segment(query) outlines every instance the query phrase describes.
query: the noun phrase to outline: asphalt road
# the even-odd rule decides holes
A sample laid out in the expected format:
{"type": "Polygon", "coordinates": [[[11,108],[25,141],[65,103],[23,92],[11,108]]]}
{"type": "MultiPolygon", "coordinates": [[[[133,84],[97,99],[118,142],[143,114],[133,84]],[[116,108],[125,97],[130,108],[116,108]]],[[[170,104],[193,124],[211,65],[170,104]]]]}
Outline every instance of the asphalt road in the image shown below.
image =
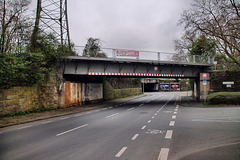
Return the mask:
{"type": "Polygon", "coordinates": [[[186,107],[178,105],[178,101],[185,99],[174,93],[151,93],[150,95],[133,100],[120,103],[113,106],[79,114],[75,114],[65,117],[61,117],[17,126],[0,130],[0,160],[15,160],[17,159],[32,160],[112,160],[116,159],[123,160],[174,160],[180,159],[184,160],[213,159],[224,160],[228,159],[235,160],[240,160],[240,107],[230,107],[226,108],[222,107],[211,108],[191,107],[186,107]]]}

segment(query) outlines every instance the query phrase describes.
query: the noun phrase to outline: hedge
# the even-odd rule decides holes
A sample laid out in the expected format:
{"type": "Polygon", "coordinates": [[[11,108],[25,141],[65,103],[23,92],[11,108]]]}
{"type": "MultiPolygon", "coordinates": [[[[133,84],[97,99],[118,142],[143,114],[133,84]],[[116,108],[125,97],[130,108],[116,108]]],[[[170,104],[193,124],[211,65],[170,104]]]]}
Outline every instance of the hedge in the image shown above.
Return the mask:
{"type": "Polygon", "coordinates": [[[221,104],[236,105],[240,105],[240,92],[216,92],[218,93],[214,93],[207,96],[207,100],[208,104],[221,104]]]}

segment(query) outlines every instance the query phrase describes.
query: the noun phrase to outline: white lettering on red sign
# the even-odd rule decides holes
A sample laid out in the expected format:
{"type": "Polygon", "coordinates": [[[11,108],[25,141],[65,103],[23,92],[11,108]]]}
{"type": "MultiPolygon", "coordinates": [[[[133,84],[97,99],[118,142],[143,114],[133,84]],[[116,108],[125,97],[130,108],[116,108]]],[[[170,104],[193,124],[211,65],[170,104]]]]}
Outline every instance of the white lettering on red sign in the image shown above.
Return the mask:
{"type": "Polygon", "coordinates": [[[122,56],[135,57],[139,57],[139,52],[138,51],[134,51],[122,50],[116,50],[116,55],[118,56],[122,56]]]}

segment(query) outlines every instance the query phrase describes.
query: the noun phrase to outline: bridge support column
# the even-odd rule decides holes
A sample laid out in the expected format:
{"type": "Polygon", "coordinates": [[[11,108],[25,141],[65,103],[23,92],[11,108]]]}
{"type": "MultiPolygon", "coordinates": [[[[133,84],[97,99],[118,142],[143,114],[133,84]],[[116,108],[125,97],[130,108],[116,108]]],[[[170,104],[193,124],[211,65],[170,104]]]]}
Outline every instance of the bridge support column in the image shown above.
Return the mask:
{"type": "Polygon", "coordinates": [[[194,98],[195,96],[197,100],[200,101],[200,79],[198,78],[196,78],[194,82],[194,98]]]}
{"type": "Polygon", "coordinates": [[[200,73],[200,100],[203,101],[204,99],[204,92],[206,92],[206,96],[209,94],[210,90],[210,74],[208,73],[206,73],[207,77],[206,76],[207,81],[205,87],[203,84],[203,73],[200,73]]]}
{"type": "MultiPolygon", "coordinates": [[[[203,72],[202,74],[201,72],[199,77],[195,79],[194,86],[194,95],[198,101],[203,101],[204,99],[204,92],[203,77],[203,72]]],[[[210,91],[210,80],[209,82],[210,76],[208,72],[207,75],[207,83],[205,87],[206,89],[206,95],[208,95],[210,91]]]]}

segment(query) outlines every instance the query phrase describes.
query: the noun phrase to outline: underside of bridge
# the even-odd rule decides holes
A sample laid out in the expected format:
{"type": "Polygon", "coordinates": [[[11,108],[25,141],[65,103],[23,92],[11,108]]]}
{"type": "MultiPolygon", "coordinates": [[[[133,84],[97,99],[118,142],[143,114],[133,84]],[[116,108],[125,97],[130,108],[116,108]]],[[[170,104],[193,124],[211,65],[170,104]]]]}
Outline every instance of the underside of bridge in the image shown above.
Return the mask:
{"type": "Polygon", "coordinates": [[[129,77],[134,78],[132,77],[142,78],[146,77],[151,78],[175,78],[179,77],[184,78],[195,78],[199,77],[199,73],[205,72],[210,65],[210,64],[183,63],[168,61],[169,62],[163,61],[165,62],[157,61],[141,60],[135,61],[137,60],[113,59],[106,58],[80,57],[76,56],[71,58],[70,56],[71,60],[64,63],[62,67],[63,67],[63,74],[66,75],[92,76],[98,76],[121,77],[129,77]]]}
{"type": "Polygon", "coordinates": [[[164,61],[163,62],[159,61],[141,60],[117,59],[105,58],[83,57],[73,56],[68,58],[70,59],[62,65],[63,74],[64,80],[85,83],[103,83],[103,77],[114,78],[186,78],[195,79],[195,94],[199,100],[200,94],[200,73],[206,72],[208,67],[213,66],[210,64],[188,63],[184,63],[169,61],[168,62],[164,61]]]}

